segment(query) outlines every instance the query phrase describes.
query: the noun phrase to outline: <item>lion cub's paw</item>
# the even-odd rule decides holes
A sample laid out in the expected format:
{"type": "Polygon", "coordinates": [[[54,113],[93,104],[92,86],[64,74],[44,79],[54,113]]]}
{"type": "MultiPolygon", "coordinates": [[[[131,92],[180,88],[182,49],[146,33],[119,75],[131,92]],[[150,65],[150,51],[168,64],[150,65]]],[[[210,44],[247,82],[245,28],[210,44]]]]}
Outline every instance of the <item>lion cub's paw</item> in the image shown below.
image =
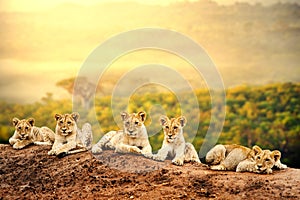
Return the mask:
{"type": "Polygon", "coordinates": [[[20,145],[19,143],[15,143],[13,146],[13,149],[21,149],[25,147],[25,145],[20,145]]]}
{"type": "Polygon", "coordinates": [[[132,147],[128,150],[132,153],[140,153],[141,155],[142,151],[137,147],[134,146],[132,147]]]}
{"type": "Polygon", "coordinates": [[[201,163],[200,159],[198,158],[192,158],[190,161],[190,162],[195,163],[201,163]]]}
{"type": "Polygon", "coordinates": [[[271,174],[273,172],[272,169],[267,169],[266,172],[267,174],[271,174]]]}
{"type": "Polygon", "coordinates": [[[166,159],[164,157],[157,154],[155,155],[153,155],[152,158],[153,159],[157,161],[163,161],[166,159]]]}
{"type": "Polygon", "coordinates": [[[147,158],[153,159],[151,158],[153,158],[153,154],[151,153],[144,153],[143,155],[147,158]]]}
{"type": "Polygon", "coordinates": [[[280,169],[286,169],[287,167],[287,165],[283,164],[281,164],[280,167],[280,169]]]}
{"type": "Polygon", "coordinates": [[[275,165],[275,168],[280,169],[286,169],[287,167],[287,165],[280,163],[279,164],[275,163],[274,167],[275,165]]]}
{"type": "Polygon", "coordinates": [[[222,165],[217,165],[209,167],[213,170],[226,170],[226,168],[222,165]]]}
{"type": "Polygon", "coordinates": [[[48,155],[55,155],[56,153],[56,151],[54,150],[50,150],[49,152],[48,150],[48,155]]]}
{"type": "Polygon", "coordinates": [[[183,161],[182,159],[176,158],[172,160],[172,163],[179,166],[182,166],[184,162],[183,161]]]}

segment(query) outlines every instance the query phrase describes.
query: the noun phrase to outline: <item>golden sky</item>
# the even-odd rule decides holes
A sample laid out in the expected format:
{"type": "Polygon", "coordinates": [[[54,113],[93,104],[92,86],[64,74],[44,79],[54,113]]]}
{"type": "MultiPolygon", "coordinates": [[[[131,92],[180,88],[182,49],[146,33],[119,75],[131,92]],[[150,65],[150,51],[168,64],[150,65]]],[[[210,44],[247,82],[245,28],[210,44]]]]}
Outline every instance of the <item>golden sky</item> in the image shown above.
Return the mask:
{"type": "MultiPolygon", "coordinates": [[[[188,1],[192,2],[198,0],[83,0],[28,0],[1,0],[0,3],[0,11],[43,11],[54,7],[63,3],[74,3],[82,5],[91,5],[106,2],[138,2],[143,4],[164,5],[168,5],[172,3],[180,2],[184,1],[188,1]]],[[[233,4],[237,1],[239,2],[243,2],[254,3],[259,2],[263,4],[268,4],[276,2],[278,2],[278,0],[213,0],[219,4],[226,5],[233,4]]],[[[300,2],[297,0],[280,0],[280,2],[300,2]]]]}
{"type": "Polygon", "coordinates": [[[63,3],[74,3],[82,5],[91,5],[106,2],[137,2],[145,4],[163,5],[167,5],[173,2],[183,1],[181,0],[153,0],[149,1],[141,0],[83,0],[85,1],[79,0],[24,0],[9,0],[1,3],[3,3],[3,4],[1,9],[5,9],[11,11],[32,11],[43,10],[55,7],[56,6],[63,3]]]}
{"type": "MultiPolygon", "coordinates": [[[[283,10],[277,17],[272,17],[270,9],[265,9],[262,18],[257,18],[256,12],[252,15],[246,14],[242,11],[236,15],[232,15],[232,10],[220,6],[215,10],[216,4],[211,10],[201,4],[184,6],[180,5],[167,7],[171,3],[182,2],[187,0],[116,0],[116,2],[136,2],[143,3],[148,2],[152,4],[165,6],[151,6],[124,4],[105,4],[98,5],[99,2],[113,2],[110,0],[50,0],[0,0],[0,11],[6,11],[0,14],[0,36],[1,40],[0,47],[0,100],[5,100],[21,102],[31,102],[40,100],[47,92],[54,93],[54,98],[71,98],[63,89],[58,89],[55,84],[60,80],[76,76],[82,64],[87,57],[98,45],[117,34],[139,28],[157,27],[176,31],[190,37],[206,50],[222,74],[226,86],[230,86],[245,83],[256,84],[267,83],[271,80],[280,81],[299,81],[299,56],[296,44],[299,44],[297,31],[300,24],[296,15],[292,15],[294,10],[283,10]],[[5,13],[20,11],[25,13],[5,13]],[[283,38],[281,33],[285,34],[283,38]],[[272,42],[268,42],[271,38],[272,42]]],[[[120,59],[113,65],[116,69],[111,75],[118,76],[119,69],[150,63],[159,63],[171,66],[178,69],[184,69],[188,80],[192,80],[195,84],[199,84],[193,75],[193,71],[187,71],[188,63],[162,52],[148,52],[144,53],[136,53],[120,59]]],[[[231,4],[236,0],[215,0],[219,3],[226,4],[231,4]]],[[[264,0],[263,2],[273,2],[277,0],[264,0]]],[[[254,2],[257,0],[238,0],[243,1],[254,2]]],[[[284,0],[290,2],[294,0],[284,0]]]]}

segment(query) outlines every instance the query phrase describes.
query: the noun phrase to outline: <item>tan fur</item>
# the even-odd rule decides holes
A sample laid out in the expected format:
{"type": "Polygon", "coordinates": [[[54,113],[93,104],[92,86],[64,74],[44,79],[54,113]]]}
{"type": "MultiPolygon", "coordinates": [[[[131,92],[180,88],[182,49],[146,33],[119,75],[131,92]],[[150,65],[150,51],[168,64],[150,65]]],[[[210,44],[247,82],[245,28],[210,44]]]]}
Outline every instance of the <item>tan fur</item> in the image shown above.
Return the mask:
{"type": "Polygon", "coordinates": [[[77,113],[73,113],[71,114],[57,114],[56,113],[55,118],[57,122],[55,133],[55,140],[51,150],[48,153],[48,155],[55,155],[59,156],[69,154],[81,152],[86,151],[91,147],[92,137],[92,133],[90,124],[87,123],[83,125],[83,129],[82,130],[78,129],[77,125],[77,121],[79,118],[79,114],[77,113]]]}
{"type": "Polygon", "coordinates": [[[9,142],[13,147],[15,149],[21,149],[31,144],[42,145],[51,145],[54,141],[54,132],[50,129],[47,127],[41,127],[41,128],[34,126],[35,120],[32,118],[19,120],[18,118],[13,118],[12,122],[15,127],[15,131],[13,135],[9,140],[9,142]]]}
{"type": "Polygon", "coordinates": [[[206,156],[206,163],[208,163],[209,164],[211,169],[214,170],[236,170],[237,165],[242,161],[246,159],[252,159],[254,156],[254,151],[251,149],[243,146],[232,144],[234,145],[224,145],[218,144],[220,145],[217,145],[208,152],[206,156]]]}
{"type": "Polygon", "coordinates": [[[269,174],[272,173],[272,168],[275,167],[279,169],[284,169],[288,167],[280,162],[281,155],[280,151],[276,150],[272,151],[268,150],[263,150],[259,147],[258,146],[254,146],[253,148],[255,155],[253,159],[247,159],[239,163],[236,170],[238,172],[243,172],[245,171],[259,173],[265,173],[269,174]]]}
{"type": "Polygon", "coordinates": [[[102,152],[104,148],[111,149],[115,149],[116,152],[125,153],[136,153],[146,155],[151,154],[152,148],[149,142],[146,127],[144,126],[144,122],[146,118],[146,113],[142,111],[143,112],[129,114],[126,112],[121,112],[121,116],[123,123],[123,130],[115,131],[111,131],[106,134],[100,139],[98,143],[93,146],[92,152],[96,154],[102,152]]]}
{"type": "Polygon", "coordinates": [[[275,166],[280,169],[286,168],[286,165],[281,164],[280,160],[280,156],[281,156],[280,152],[276,150],[272,152],[269,150],[262,150],[259,146],[255,145],[252,149],[239,145],[224,145],[218,144],[208,152],[206,156],[206,161],[210,166],[211,170],[233,170],[239,172],[245,171],[259,173],[272,173],[272,168],[275,166]]]}
{"type": "Polygon", "coordinates": [[[176,165],[183,165],[184,162],[195,162],[200,163],[197,153],[194,147],[191,143],[186,143],[183,134],[183,127],[185,126],[186,122],[186,118],[182,116],[177,118],[173,118],[169,119],[168,117],[164,116],[160,119],[161,124],[163,127],[164,134],[164,138],[163,143],[161,148],[156,155],[153,155],[152,158],[159,161],[163,161],[169,156],[173,158],[172,163],[176,165]]]}

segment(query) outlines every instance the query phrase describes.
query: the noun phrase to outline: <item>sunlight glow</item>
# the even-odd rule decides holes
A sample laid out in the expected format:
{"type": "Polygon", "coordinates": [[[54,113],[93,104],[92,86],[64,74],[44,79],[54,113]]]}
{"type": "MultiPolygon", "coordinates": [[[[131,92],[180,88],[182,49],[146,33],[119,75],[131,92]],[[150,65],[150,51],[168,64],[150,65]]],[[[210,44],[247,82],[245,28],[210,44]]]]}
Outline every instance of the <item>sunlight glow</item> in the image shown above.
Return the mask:
{"type": "MultiPolygon", "coordinates": [[[[179,2],[197,2],[202,0],[153,0],[149,1],[141,0],[84,0],[86,1],[78,0],[50,0],[52,1],[46,0],[25,0],[27,1],[19,0],[9,0],[5,1],[0,1],[0,11],[7,11],[12,12],[21,11],[19,12],[44,11],[56,7],[62,4],[75,4],[88,6],[89,5],[94,5],[102,3],[123,2],[128,2],[126,3],[135,2],[147,5],[160,5],[164,6],[179,2]]],[[[269,4],[278,2],[280,0],[263,0],[265,1],[257,0],[211,0],[221,5],[231,5],[237,2],[247,2],[251,4],[259,3],[264,4],[269,4]]],[[[300,1],[296,0],[282,0],[279,2],[287,2],[296,3],[300,1]]]]}

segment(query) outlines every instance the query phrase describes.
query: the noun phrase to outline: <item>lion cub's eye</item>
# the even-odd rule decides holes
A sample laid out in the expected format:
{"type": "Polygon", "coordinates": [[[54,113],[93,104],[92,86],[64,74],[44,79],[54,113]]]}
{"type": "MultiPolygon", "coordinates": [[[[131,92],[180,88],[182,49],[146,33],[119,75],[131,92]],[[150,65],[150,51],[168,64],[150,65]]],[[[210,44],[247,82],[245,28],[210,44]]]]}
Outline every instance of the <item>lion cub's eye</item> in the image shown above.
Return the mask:
{"type": "Polygon", "coordinates": [[[169,126],[165,126],[166,129],[169,129],[169,126]]]}
{"type": "Polygon", "coordinates": [[[176,126],[172,127],[176,130],[178,127],[176,126]]]}
{"type": "Polygon", "coordinates": [[[18,127],[19,130],[21,130],[21,127],[18,127]]]}
{"type": "Polygon", "coordinates": [[[124,123],[128,126],[130,125],[130,122],[128,122],[124,123]]]}
{"type": "Polygon", "coordinates": [[[62,120],[58,123],[63,124],[63,121],[62,120]]]}
{"type": "Polygon", "coordinates": [[[257,159],[260,159],[260,156],[257,156],[257,159]]]}
{"type": "Polygon", "coordinates": [[[30,129],[28,128],[30,127],[25,127],[26,130],[30,129]]]}
{"type": "Polygon", "coordinates": [[[140,123],[136,121],[135,124],[136,125],[138,125],[140,123]]]}
{"type": "Polygon", "coordinates": [[[264,160],[267,162],[269,162],[271,160],[268,158],[264,160]]]}
{"type": "Polygon", "coordinates": [[[70,125],[73,123],[70,121],[68,121],[67,124],[70,125]]]}

